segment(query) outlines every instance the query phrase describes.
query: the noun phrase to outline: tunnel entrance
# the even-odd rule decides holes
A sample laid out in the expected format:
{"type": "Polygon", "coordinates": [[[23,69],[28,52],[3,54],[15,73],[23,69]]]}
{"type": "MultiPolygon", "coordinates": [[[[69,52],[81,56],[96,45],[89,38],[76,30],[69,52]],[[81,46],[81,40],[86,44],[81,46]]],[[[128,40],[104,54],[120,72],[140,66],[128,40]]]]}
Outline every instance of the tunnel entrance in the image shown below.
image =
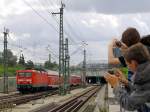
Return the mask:
{"type": "Polygon", "coordinates": [[[107,82],[105,80],[104,77],[98,76],[87,76],[86,78],[86,82],[89,84],[103,84],[107,82]]]}
{"type": "Polygon", "coordinates": [[[87,83],[92,84],[100,84],[100,77],[96,76],[87,76],[86,79],[87,83]]]}

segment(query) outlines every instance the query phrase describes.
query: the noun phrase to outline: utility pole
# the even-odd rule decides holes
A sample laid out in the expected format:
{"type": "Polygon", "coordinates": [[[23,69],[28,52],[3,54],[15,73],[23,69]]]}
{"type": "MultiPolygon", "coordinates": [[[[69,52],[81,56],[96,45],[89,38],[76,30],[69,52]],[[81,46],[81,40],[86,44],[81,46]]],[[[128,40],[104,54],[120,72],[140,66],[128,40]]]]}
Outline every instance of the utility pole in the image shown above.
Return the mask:
{"type": "Polygon", "coordinates": [[[68,38],[66,38],[65,41],[65,71],[64,84],[65,89],[67,93],[70,93],[70,82],[69,84],[70,80],[70,68],[69,70],[70,66],[69,68],[70,64],[70,61],[69,63],[70,59],[69,55],[68,42],[68,38]]]}
{"type": "Polygon", "coordinates": [[[49,52],[49,63],[51,63],[51,54],[49,52]]]}
{"type": "Polygon", "coordinates": [[[89,45],[87,44],[83,41],[83,48],[84,46],[83,55],[84,53],[83,62],[83,71],[82,80],[82,84],[83,88],[86,87],[86,52],[85,45],[89,45]]]}
{"type": "Polygon", "coordinates": [[[51,52],[49,48],[50,48],[50,46],[49,44],[46,48],[46,51],[47,49],[49,53],[48,58],[48,62],[51,63],[51,52]]]}
{"type": "Polygon", "coordinates": [[[4,55],[3,53],[4,63],[4,71],[3,82],[4,80],[3,85],[4,83],[3,87],[3,91],[4,93],[8,93],[8,76],[7,71],[8,67],[7,66],[8,62],[7,51],[7,38],[9,31],[9,30],[4,28],[4,33],[3,31],[4,37],[4,53],[3,51],[4,55]]]}
{"type": "Polygon", "coordinates": [[[60,95],[64,95],[65,93],[64,87],[62,82],[61,79],[62,81],[61,77],[62,79],[61,74],[63,77],[63,81],[64,79],[65,70],[64,63],[64,41],[63,26],[63,10],[65,6],[61,1],[61,5],[60,12],[56,13],[51,13],[55,15],[55,14],[59,14],[60,16],[60,26],[59,41],[59,81],[60,79],[59,84],[59,91],[60,95]]]}

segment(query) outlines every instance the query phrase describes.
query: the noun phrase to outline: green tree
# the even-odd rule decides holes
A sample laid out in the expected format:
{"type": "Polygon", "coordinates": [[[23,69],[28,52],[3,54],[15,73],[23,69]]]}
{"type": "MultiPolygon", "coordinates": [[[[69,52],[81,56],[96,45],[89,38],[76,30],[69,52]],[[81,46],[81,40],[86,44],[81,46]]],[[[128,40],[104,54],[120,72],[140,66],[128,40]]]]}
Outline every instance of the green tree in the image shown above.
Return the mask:
{"type": "Polygon", "coordinates": [[[57,70],[58,68],[58,64],[55,62],[51,63],[50,61],[45,61],[44,66],[46,68],[52,70],[57,70]]]}
{"type": "MultiPolygon", "coordinates": [[[[13,55],[13,52],[9,49],[8,48],[7,52],[8,66],[13,66],[17,64],[17,56],[13,55]]],[[[3,64],[4,57],[2,56],[4,56],[4,52],[0,53],[1,54],[0,59],[0,64],[3,64]]]]}
{"type": "Polygon", "coordinates": [[[34,64],[33,61],[29,60],[28,60],[26,64],[26,68],[30,68],[28,69],[34,68],[34,64]]]}
{"type": "Polygon", "coordinates": [[[8,66],[13,66],[17,64],[17,56],[13,55],[13,53],[9,48],[7,51],[8,64],[8,66]]]}
{"type": "Polygon", "coordinates": [[[23,54],[21,55],[20,56],[18,64],[23,65],[25,65],[24,55],[23,54]]]}

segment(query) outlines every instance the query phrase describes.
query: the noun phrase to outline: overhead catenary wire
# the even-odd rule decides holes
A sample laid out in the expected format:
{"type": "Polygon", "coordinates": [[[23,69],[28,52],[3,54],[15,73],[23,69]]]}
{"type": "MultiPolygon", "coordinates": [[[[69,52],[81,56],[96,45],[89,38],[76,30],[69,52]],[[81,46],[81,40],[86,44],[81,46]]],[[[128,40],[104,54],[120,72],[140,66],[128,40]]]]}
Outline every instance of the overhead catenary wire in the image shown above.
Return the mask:
{"type": "MultiPolygon", "coordinates": [[[[80,23],[76,22],[77,21],[76,18],[77,16],[74,15],[74,18],[72,12],[70,15],[69,13],[69,17],[72,23],[75,25],[79,26],[79,24],[80,23]]],[[[78,35],[77,32],[74,31],[75,34],[77,35],[78,39],[82,40],[82,37],[84,37],[83,32],[82,34],[81,29],[82,28],[78,27],[78,35]],[[80,38],[79,36],[80,34],[80,38]]],[[[72,24],[69,24],[69,22],[67,23],[71,26],[69,27],[72,27],[72,24]]],[[[67,12],[66,8],[65,11],[67,12]]],[[[67,19],[67,18],[66,17],[66,19],[67,19]]],[[[69,20],[68,19],[68,21],[69,21],[69,20]]]]}
{"type": "Polygon", "coordinates": [[[23,0],[25,4],[31,8],[39,17],[43,20],[53,29],[58,33],[60,32],[50,23],[50,22],[39,13],[37,13],[39,12],[35,10],[37,9],[35,9],[25,0],[23,0]]]}
{"type": "MultiPolygon", "coordinates": [[[[20,43],[20,42],[17,44],[8,42],[8,48],[11,48],[12,51],[15,51],[15,56],[16,54],[18,58],[20,54],[23,50],[30,51],[28,53],[32,52],[32,50],[30,49],[24,48],[20,43]],[[19,49],[16,49],[17,48],[19,49]],[[18,51],[17,52],[17,50],[18,50],[18,51]]],[[[59,57],[54,54],[56,53],[53,53],[54,57],[51,58],[56,58],[58,59],[53,59],[55,60],[59,59],[58,58],[59,57]]],[[[3,45],[3,41],[1,38],[0,43],[2,45],[3,45]]],[[[9,36],[8,36],[10,40],[11,38],[10,34],[9,36]]],[[[39,56],[38,54],[36,57],[39,56]]],[[[52,50],[51,52],[53,52],[52,50]]],[[[40,58],[41,60],[41,57],[40,58]]]]}
{"type": "MultiPolygon", "coordinates": [[[[58,28],[57,30],[53,24],[52,24],[44,17],[35,9],[25,0],[23,0],[25,4],[31,8],[38,16],[42,19],[52,28],[58,33],[59,33],[58,28]]],[[[76,44],[76,43],[70,35],[71,34],[69,34],[65,31],[64,30],[65,35],[74,43],[76,44]]]]}
{"type": "MultiPolygon", "coordinates": [[[[44,17],[40,13],[38,13],[38,11],[32,7],[26,0],[23,0],[41,18],[52,28],[58,33],[60,32],[54,26],[53,24],[50,23],[46,18],[44,17]]],[[[77,43],[74,41],[74,39],[70,36],[70,34],[65,31],[64,31],[65,35],[71,40],[71,42],[73,42],[74,43],[74,45],[77,45],[77,43]]],[[[42,6],[45,7],[45,6],[42,6]]],[[[47,8],[47,7],[46,7],[47,8]]],[[[48,12],[48,11],[47,11],[48,12]]],[[[56,19],[56,18],[55,18],[56,19]]],[[[57,21],[57,20],[56,20],[57,21]]],[[[75,33],[74,34],[75,34],[75,33]]]]}
{"type": "MultiPolygon", "coordinates": [[[[47,48],[46,46],[47,49],[45,50],[51,50],[54,54],[55,52],[55,56],[57,54],[55,50],[54,52],[54,48],[53,50],[50,44],[48,44],[47,48]]],[[[58,58],[58,55],[57,56],[58,58]]]]}
{"type": "MultiPolygon", "coordinates": [[[[76,43],[70,35],[69,33],[68,33],[64,30],[65,35],[67,35],[67,37],[71,39],[72,42],[76,44],[76,43]]],[[[56,23],[59,24],[58,20],[53,16],[52,16],[56,23]]],[[[39,0],[39,1],[43,6],[44,7],[45,7],[43,3],[39,0]]],[[[49,13],[51,12],[47,10],[48,14],[49,13]]],[[[51,3],[52,3],[52,2],[51,1],[51,3]]],[[[55,4],[54,3],[54,5],[55,5],[55,4]]]]}
{"type": "MultiPolygon", "coordinates": [[[[18,48],[20,48],[18,49],[19,51],[16,51],[17,53],[18,54],[20,53],[20,51],[19,49],[21,49],[28,51],[28,53],[30,53],[33,51],[31,49],[25,48],[20,45],[16,44],[8,44],[9,46],[7,47],[11,46],[11,48],[14,47],[15,49],[13,49],[11,50],[16,50],[17,47],[18,48]]],[[[57,59],[58,61],[58,57],[52,50],[51,52],[53,56],[52,58],[56,61],[57,59]]],[[[42,58],[38,55],[36,55],[36,52],[34,53],[37,58],[42,58]]],[[[44,58],[44,60],[47,60],[47,58],[44,58]]],[[[20,55],[18,55],[16,55],[18,56],[20,55]]],[[[31,55],[32,55],[33,54],[31,54],[31,55]]]]}
{"type": "MultiPolygon", "coordinates": [[[[65,30],[64,29],[64,33],[67,37],[68,38],[72,41],[70,42],[73,42],[75,45],[76,43],[70,34],[65,30]]],[[[52,16],[56,23],[59,24],[59,20],[54,16],[52,16]]],[[[60,2],[61,2],[61,1],[60,0],[60,2]]],[[[65,21],[64,20],[64,22],[65,22],[65,21]]]]}

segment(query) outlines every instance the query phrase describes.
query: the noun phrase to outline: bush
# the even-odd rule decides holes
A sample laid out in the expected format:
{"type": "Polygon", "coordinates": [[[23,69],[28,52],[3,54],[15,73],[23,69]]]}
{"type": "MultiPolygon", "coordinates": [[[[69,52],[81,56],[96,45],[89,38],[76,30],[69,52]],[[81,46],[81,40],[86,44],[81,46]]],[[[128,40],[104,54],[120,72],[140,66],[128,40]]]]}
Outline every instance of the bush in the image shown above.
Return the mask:
{"type": "MultiPolygon", "coordinates": [[[[15,65],[17,66],[9,67],[8,66],[7,74],[8,72],[8,76],[15,76],[16,74],[16,70],[26,69],[24,67],[20,65],[15,65]]],[[[3,65],[0,65],[0,77],[3,76],[3,71],[4,73],[3,69],[4,71],[3,65]]]]}

